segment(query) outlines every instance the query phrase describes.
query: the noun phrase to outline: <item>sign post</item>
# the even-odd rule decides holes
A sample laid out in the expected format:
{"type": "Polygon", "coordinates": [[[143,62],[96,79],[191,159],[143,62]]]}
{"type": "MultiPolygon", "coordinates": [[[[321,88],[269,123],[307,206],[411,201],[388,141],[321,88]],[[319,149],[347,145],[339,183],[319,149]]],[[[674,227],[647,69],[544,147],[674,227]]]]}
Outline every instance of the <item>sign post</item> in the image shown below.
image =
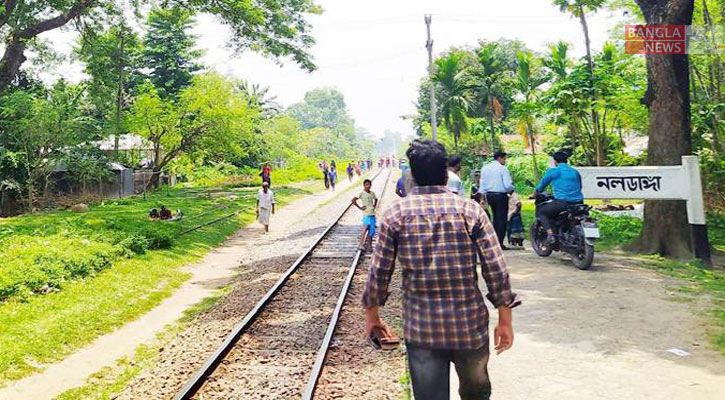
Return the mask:
{"type": "Polygon", "coordinates": [[[710,247],[707,232],[699,162],[697,156],[682,156],[682,165],[678,166],[605,167],[586,167],[578,168],[582,178],[582,189],[584,197],[590,199],[633,199],[656,200],[685,200],[687,204],[688,223],[691,227],[692,244],[695,256],[700,259],[707,267],[711,265],[710,247]]]}

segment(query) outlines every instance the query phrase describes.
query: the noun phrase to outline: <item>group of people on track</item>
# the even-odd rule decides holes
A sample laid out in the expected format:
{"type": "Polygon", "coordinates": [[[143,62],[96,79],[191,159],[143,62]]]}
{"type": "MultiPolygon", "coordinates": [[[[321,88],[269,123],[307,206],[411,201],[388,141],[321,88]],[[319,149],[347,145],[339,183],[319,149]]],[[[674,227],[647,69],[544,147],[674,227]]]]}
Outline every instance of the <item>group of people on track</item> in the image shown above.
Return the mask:
{"type": "MultiPolygon", "coordinates": [[[[495,153],[492,161],[481,168],[469,200],[465,196],[464,184],[460,177],[461,159],[456,156],[449,157],[444,146],[436,141],[415,139],[407,150],[408,163],[400,162],[401,174],[394,191],[401,198],[389,205],[378,224],[376,218],[379,200],[373,191],[371,179],[364,179],[362,191],[352,199],[352,204],[363,212],[363,229],[359,244],[361,250],[371,247],[377,230],[378,235],[362,300],[365,316],[365,332],[368,338],[377,337],[388,341],[397,340],[396,335],[380,317],[379,310],[385,304],[389,294],[389,286],[395,266],[402,268],[403,312],[403,330],[414,397],[418,400],[443,400],[449,398],[450,363],[454,364],[460,379],[461,400],[485,400],[490,398],[491,388],[487,365],[490,354],[487,310],[478,283],[477,263],[488,290],[487,297],[498,311],[498,322],[493,332],[493,349],[500,353],[513,346],[512,309],[522,303],[512,290],[503,253],[503,239],[507,233],[511,243],[522,244],[521,202],[516,194],[511,175],[506,166],[507,153],[500,151],[495,153]]],[[[552,185],[555,200],[536,211],[548,235],[547,241],[555,240],[553,219],[569,205],[583,202],[581,179],[578,171],[567,164],[568,153],[560,151],[553,155],[556,167],[549,169],[536,187],[535,195],[552,185]]],[[[274,196],[266,179],[257,197],[259,219],[267,230],[269,215],[274,213],[274,196]]],[[[333,187],[337,177],[335,161],[319,163],[327,185],[333,187]]],[[[349,179],[357,170],[351,162],[346,169],[349,179]]],[[[392,165],[381,160],[380,167],[392,165]]]]}

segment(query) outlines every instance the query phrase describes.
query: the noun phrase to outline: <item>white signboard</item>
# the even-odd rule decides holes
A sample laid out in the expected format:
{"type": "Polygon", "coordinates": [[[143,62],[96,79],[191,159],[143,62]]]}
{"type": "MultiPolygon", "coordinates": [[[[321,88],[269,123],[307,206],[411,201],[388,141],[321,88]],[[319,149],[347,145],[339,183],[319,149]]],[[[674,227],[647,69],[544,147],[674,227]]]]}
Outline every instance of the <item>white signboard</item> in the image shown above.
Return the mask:
{"type": "Polygon", "coordinates": [[[704,204],[702,196],[702,189],[698,159],[694,156],[683,156],[681,166],[606,167],[585,167],[577,168],[582,178],[582,189],[584,197],[588,199],[647,199],[670,200],[686,200],[688,208],[688,220],[690,224],[705,224],[704,204]]]}

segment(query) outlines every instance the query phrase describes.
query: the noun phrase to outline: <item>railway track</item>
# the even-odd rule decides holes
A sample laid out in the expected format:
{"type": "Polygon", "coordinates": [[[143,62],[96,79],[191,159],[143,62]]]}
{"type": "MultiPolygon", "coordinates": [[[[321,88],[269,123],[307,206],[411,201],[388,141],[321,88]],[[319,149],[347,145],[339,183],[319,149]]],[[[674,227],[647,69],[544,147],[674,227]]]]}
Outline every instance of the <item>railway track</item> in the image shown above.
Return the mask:
{"type": "MultiPolygon", "coordinates": [[[[352,207],[348,206],[314,243],[285,273],[236,327],[179,392],[174,396],[174,400],[241,398],[246,399],[312,399],[343,304],[362,253],[356,248],[360,232],[360,214],[351,211],[352,207]]],[[[388,184],[392,169],[378,171],[373,180],[373,189],[381,198],[388,184]]]]}

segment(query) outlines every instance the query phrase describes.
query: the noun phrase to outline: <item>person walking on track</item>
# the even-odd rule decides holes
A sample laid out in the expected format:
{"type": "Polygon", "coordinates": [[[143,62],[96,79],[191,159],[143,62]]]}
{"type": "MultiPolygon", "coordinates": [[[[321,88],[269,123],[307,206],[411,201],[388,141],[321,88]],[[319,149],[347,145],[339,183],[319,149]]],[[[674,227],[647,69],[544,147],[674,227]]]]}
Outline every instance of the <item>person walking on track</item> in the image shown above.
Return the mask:
{"type": "Polygon", "coordinates": [[[372,243],[372,239],[374,238],[376,227],[376,209],[378,202],[378,200],[374,192],[371,191],[372,181],[369,179],[365,179],[363,183],[363,190],[357,196],[352,199],[352,203],[358,208],[363,211],[363,229],[358,246],[359,250],[364,250],[369,238],[370,246],[372,243]],[[358,200],[362,201],[362,206],[358,204],[358,200]]]}
{"type": "Polygon", "coordinates": [[[257,212],[256,212],[258,220],[265,228],[265,232],[269,231],[270,216],[275,213],[275,202],[274,195],[267,182],[263,182],[262,187],[257,196],[257,212]]]}
{"type": "Polygon", "coordinates": [[[494,331],[494,348],[499,354],[513,345],[512,309],[521,303],[511,289],[503,254],[492,226],[481,207],[471,200],[451,193],[447,188],[447,157],[445,147],[436,141],[415,139],[406,152],[416,184],[408,196],[393,203],[382,216],[379,234],[362,300],[366,315],[365,330],[368,337],[373,331],[382,332],[388,339],[395,336],[379,315],[379,307],[384,306],[389,294],[388,288],[396,264],[402,268],[404,333],[413,393],[416,400],[449,400],[449,384],[450,362],[454,364],[460,380],[460,395],[462,400],[485,400],[490,398],[491,388],[487,367],[489,356],[488,314],[481,291],[478,286],[477,261],[480,256],[482,274],[488,289],[487,297],[498,310],[499,321],[494,331]]]}
{"type": "Polygon", "coordinates": [[[352,182],[354,175],[354,168],[352,164],[353,163],[348,163],[346,170],[348,176],[349,182],[352,182]]]}
{"type": "Polygon", "coordinates": [[[326,160],[323,160],[321,164],[320,163],[320,168],[323,174],[325,189],[329,189],[330,185],[329,180],[329,168],[326,160]]]}
{"type": "Polygon", "coordinates": [[[259,175],[261,177],[262,181],[263,182],[267,182],[270,187],[271,187],[271,168],[269,164],[265,163],[259,175]]]}
{"type": "Polygon", "coordinates": [[[329,180],[332,191],[335,191],[335,187],[337,180],[337,169],[336,164],[334,160],[332,160],[330,164],[329,173],[329,180]]]}
{"type": "Polygon", "coordinates": [[[505,167],[507,152],[499,151],[494,154],[494,161],[484,166],[481,170],[481,174],[479,188],[479,192],[484,195],[487,203],[491,208],[493,216],[493,223],[499,242],[504,250],[507,249],[503,244],[504,237],[507,229],[508,212],[509,194],[514,192],[514,187],[509,170],[505,167]]]}

